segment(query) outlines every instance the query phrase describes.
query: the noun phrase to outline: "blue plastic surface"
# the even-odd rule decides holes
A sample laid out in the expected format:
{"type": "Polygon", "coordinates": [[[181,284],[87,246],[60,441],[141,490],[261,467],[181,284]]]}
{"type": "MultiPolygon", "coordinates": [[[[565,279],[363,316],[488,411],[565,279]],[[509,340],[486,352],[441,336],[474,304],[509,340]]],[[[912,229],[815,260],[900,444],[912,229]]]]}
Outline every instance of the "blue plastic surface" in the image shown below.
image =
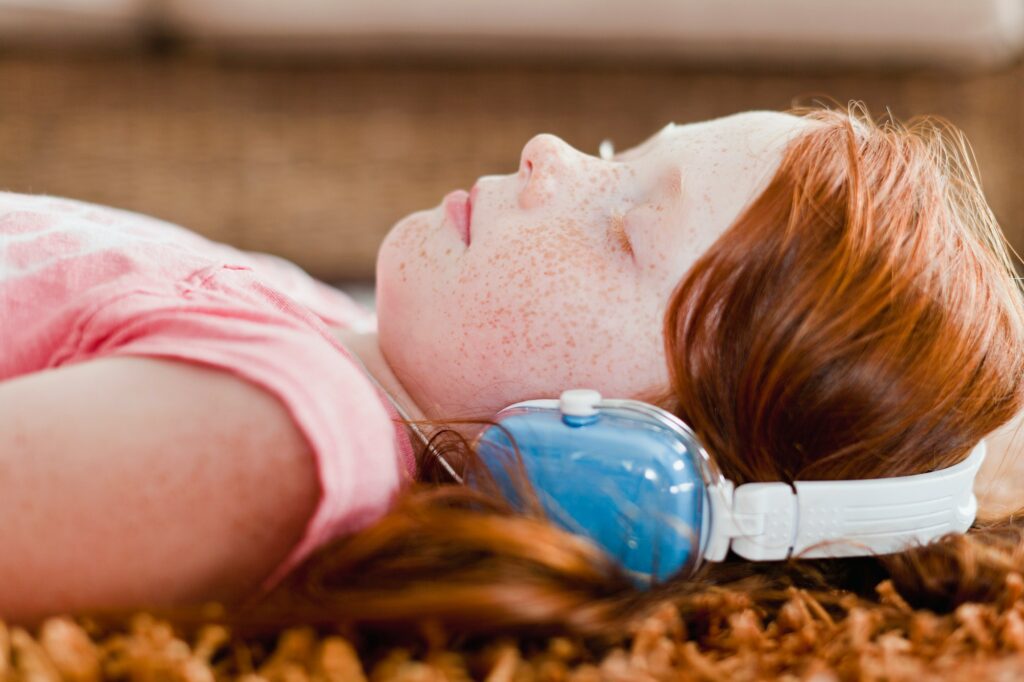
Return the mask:
{"type": "MultiPolygon", "coordinates": [[[[699,445],[682,437],[654,421],[624,409],[601,408],[595,417],[564,417],[558,409],[514,406],[501,412],[495,420],[511,433],[522,454],[526,471],[551,519],[569,531],[588,536],[618,560],[641,587],[654,578],[660,581],[695,564],[700,555],[709,519],[704,518],[707,509],[706,486],[694,455],[699,445]]],[[[499,428],[489,427],[478,440],[479,453],[510,502],[521,505],[505,472],[516,463],[508,436],[499,428]]]]}

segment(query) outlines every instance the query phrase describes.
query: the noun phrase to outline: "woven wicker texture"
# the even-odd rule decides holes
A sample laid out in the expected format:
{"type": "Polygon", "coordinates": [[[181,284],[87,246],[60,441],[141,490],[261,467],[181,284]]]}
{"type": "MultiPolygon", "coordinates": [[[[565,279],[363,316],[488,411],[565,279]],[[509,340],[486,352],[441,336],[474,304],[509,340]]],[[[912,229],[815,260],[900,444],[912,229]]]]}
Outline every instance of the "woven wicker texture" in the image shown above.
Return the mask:
{"type": "Polygon", "coordinates": [[[432,63],[422,64],[340,61],[232,61],[193,48],[160,55],[129,53],[52,55],[21,53],[0,54],[0,189],[67,196],[145,212],[244,248],[278,253],[328,281],[372,276],[377,246],[393,222],[411,211],[436,206],[446,191],[470,185],[481,174],[515,172],[523,144],[537,132],[555,132],[580,149],[595,152],[602,138],[611,137],[620,149],[636,143],[669,121],[688,122],[750,109],[787,107],[798,97],[806,104],[815,96],[864,100],[876,116],[889,108],[898,118],[923,113],[942,114],[965,129],[974,146],[989,199],[1017,248],[1024,246],[1022,175],[1022,67],[974,77],[928,72],[816,74],[705,72],[649,63],[582,65],[432,63]]]}

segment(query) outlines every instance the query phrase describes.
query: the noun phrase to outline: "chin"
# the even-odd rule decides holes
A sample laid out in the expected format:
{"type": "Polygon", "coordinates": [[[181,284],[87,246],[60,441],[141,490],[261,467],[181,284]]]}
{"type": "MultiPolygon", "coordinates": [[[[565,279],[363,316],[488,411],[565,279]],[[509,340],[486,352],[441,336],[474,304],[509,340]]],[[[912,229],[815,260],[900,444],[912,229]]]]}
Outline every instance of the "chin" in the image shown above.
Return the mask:
{"type": "Polygon", "coordinates": [[[403,340],[407,335],[400,322],[401,318],[391,314],[393,309],[385,305],[377,307],[377,339],[379,348],[384,358],[395,373],[400,376],[404,375],[406,359],[403,354],[408,352],[408,348],[403,348],[403,340]]]}
{"type": "Polygon", "coordinates": [[[375,266],[375,285],[377,316],[381,318],[393,311],[403,297],[401,289],[409,283],[404,282],[401,267],[402,255],[397,243],[397,230],[393,228],[385,238],[378,250],[375,266]]]}

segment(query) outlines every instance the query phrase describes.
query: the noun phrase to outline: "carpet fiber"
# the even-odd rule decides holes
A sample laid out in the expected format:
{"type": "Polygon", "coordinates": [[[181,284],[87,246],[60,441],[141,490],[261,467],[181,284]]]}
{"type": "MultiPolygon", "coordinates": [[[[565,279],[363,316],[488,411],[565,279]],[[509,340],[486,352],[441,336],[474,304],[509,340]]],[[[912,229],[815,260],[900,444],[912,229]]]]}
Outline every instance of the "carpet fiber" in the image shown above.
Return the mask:
{"type": "Polygon", "coordinates": [[[522,640],[502,636],[468,648],[434,624],[420,624],[418,636],[402,647],[338,632],[293,627],[257,640],[234,637],[228,628],[211,622],[185,635],[164,622],[140,612],[119,628],[102,629],[85,619],[51,618],[34,633],[0,624],[0,680],[91,680],[108,679],[201,681],[228,680],[297,682],[301,680],[443,681],[486,680],[493,682],[547,681],[554,682],[757,679],[846,680],[1019,679],[1024,672],[1024,579],[1011,573],[1001,602],[992,605],[966,604],[947,616],[910,608],[886,581],[878,586],[878,602],[868,603],[849,595],[826,607],[806,593],[792,588],[775,618],[768,621],[743,595],[712,589],[683,617],[672,604],[662,604],[617,641],[599,647],[574,637],[522,640]]]}

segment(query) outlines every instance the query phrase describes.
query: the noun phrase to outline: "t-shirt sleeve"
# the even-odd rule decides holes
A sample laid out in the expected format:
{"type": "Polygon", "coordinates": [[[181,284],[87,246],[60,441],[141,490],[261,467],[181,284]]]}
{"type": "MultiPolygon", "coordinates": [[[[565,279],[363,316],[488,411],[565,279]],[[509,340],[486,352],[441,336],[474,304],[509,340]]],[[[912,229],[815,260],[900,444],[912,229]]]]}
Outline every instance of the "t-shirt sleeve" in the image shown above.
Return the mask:
{"type": "Polygon", "coordinates": [[[261,585],[263,593],[273,587],[312,551],[327,541],[366,527],[385,512],[401,483],[402,463],[397,452],[395,428],[373,385],[356,365],[317,327],[288,309],[287,302],[259,295],[248,285],[248,280],[229,270],[220,270],[201,279],[167,284],[147,283],[119,288],[117,294],[93,308],[79,328],[71,359],[75,361],[107,356],[132,355],[179,359],[228,371],[274,394],[286,407],[314,453],[321,489],[320,500],[300,542],[261,585]]]}

